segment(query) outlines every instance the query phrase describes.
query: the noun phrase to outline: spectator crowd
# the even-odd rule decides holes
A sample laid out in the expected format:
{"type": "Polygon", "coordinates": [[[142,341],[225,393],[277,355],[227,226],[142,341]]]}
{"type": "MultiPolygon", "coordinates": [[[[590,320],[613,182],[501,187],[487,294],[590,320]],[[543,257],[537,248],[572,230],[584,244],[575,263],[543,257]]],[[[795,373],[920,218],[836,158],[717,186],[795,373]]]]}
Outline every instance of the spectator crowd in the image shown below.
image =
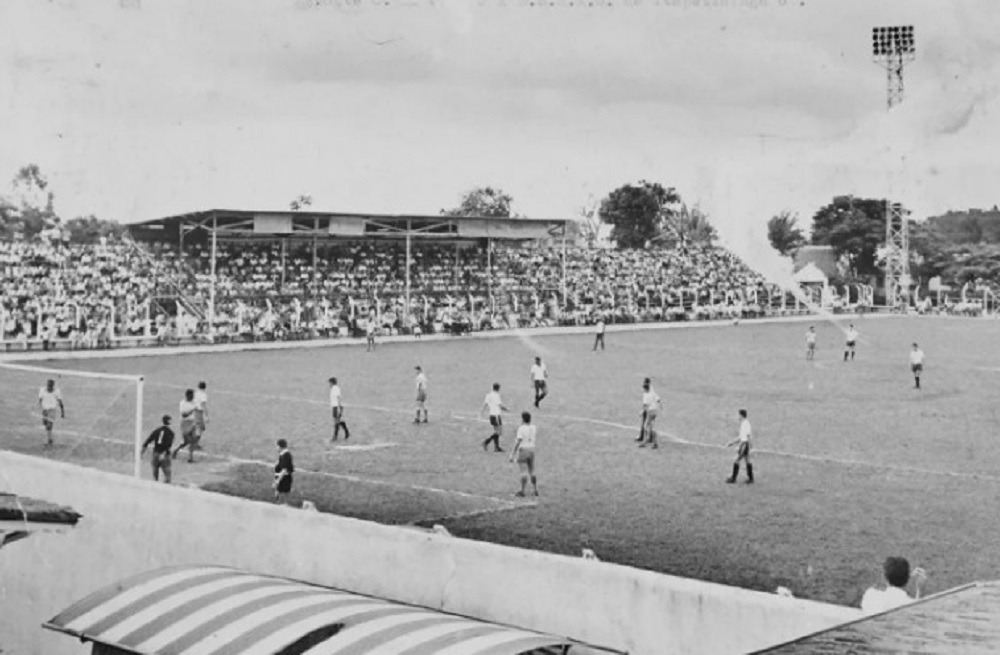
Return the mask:
{"type": "Polygon", "coordinates": [[[83,245],[49,238],[0,242],[0,322],[3,342],[78,347],[105,347],[128,336],[168,343],[184,340],[299,339],[361,334],[370,320],[385,332],[402,333],[592,324],[601,318],[608,322],[627,322],[749,317],[776,312],[789,302],[782,292],[726,250],[705,244],[669,249],[626,250],[545,245],[493,245],[489,253],[484,243],[422,245],[411,250],[409,304],[406,298],[406,254],[402,244],[390,242],[341,242],[314,246],[309,242],[228,241],[217,244],[214,304],[212,296],[211,251],[207,243],[172,245],[156,242],[139,245],[127,238],[83,245]]]}

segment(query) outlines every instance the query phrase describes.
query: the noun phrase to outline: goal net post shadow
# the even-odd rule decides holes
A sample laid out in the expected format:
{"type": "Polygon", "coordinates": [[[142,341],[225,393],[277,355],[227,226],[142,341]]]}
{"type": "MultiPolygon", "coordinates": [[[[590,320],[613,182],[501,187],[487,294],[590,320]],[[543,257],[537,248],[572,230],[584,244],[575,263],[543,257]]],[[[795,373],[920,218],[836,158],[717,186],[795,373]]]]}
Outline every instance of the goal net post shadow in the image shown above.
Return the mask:
{"type": "Polygon", "coordinates": [[[48,380],[53,380],[65,404],[67,419],[56,419],[53,433],[56,438],[68,437],[75,449],[87,450],[86,441],[102,441],[113,444],[131,445],[132,472],[135,477],[141,477],[141,450],[143,439],[143,406],[144,376],[51,368],[0,361],[0,420],[8,429],[7,439],[0,441],[0,447],[8,447],[15,450],[43,437],[44,431],[39,403],[39,392],[45,388],[48,380]]]}

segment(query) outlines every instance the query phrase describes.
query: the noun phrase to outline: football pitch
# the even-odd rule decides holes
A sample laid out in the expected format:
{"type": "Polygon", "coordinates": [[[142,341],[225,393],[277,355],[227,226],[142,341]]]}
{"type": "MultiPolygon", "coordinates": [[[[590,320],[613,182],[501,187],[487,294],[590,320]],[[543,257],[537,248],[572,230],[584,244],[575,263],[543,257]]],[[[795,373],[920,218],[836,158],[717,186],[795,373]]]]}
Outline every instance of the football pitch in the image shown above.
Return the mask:
{"type": "MultiPolygon", "coordinates": [[[[601,559],[671,574],[768,591],[784,585],[800,597],[856,606],[864,589],[877,581],[884,557],[900,553],[928,571],[927,593],[978,580],[1000,579],[1000,516],[995,510],[1000,492],[1000,458],[995,400],[1000,383],[1000,352],[995,345],[1000,324],[989,320],[902,317],[854,320],[862,333],[855,362],[842,362],[845,321],[816,320],[819,348],[814,362],[805,361],[805,322],[731,325],[608,333],[606,351],[592,352],[592,335],[516,336],[491,339],[456,338],[382,344],[371,354],[360,344],[318,348],[46,362],[45,366],[146,376],[143,432],[148,435],[164,412],[175,416],[183,389],[208,382],[210,422],[194,465],[181,456],[174,464],[174,482],[198,484],[209,490],[268,501],[277,438],[288,438],[297,468],[292,502],[311,501],[324,511],[394,524],[442,525],[457,536],[572,555],[591,547],[601,559]],[[504,447],[510,449],[521,410],[531,410],[539,429],[538,466],[540,498],[515,499],[519,473],[504,453],[484,452],[480,444],[491,430],[478,412],[492,383],[499,382],[506,406],[504,447]],[[735,451],[722,446],[737,435],[739,408],[746,408],[754,427],[755,485],[725,485],[735,451]],[[658,421],[660,450],[637,449],[642,378],[649,376],[664,403],[658,421]],[[339,377],[352,438],[331,444],[326,379],[339,377]],[[413,425],[414,366],[420,364],[429,379],[430,423],[413,425]],[[536,411],[528,372],[536,354],[548,365],[550,394],[536,411]],[[916,340],[927,353],[922,391],[914,390],[907,354],[916,340]]],[[[44,436],[32,411],[43,376],[4,372],[3,448],[126,472],[130,470],[130,398],[123,384],[60,379],[69,417],[56,426],[56,447],[43,449],[44,436]]]]}

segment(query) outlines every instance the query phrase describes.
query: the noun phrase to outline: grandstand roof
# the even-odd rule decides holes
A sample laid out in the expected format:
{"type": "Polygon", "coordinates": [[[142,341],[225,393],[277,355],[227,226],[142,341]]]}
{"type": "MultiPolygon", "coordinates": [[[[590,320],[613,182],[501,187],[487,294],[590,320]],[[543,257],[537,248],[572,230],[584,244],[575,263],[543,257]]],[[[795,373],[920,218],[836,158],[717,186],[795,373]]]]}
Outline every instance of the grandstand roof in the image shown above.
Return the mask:
{"type": "Polygon", "coordinates": [[[253,574],[237,569],[213,566],[182,566],[160,569],[117,582],[86,597],[45,623],[44,627],[130,653],[184,655],[200,653],[228,654],[249,653],[295,655],[324,655],[336,653],[408,653],[414,655],[524,655],[615,652],[580,644],[568,638],[492,623],[277,577],[253,574]]]}
{"type": "Polygon", "coordinates": [[[971,584],[925,598],[921,600],[886,612],[861,619],[758,652],[771,655],[809,653],[854,653],[858,655],[877,654],[884,655],[918,653],[934,654],[959,653],[974,655],[1000,652],[1000,582],[971,584]]]}
{"type": "Polygon", "coordinates": [[[454,216],[388,215],[325,212],[210,209],[136,223],[129,226],[130,233],[137,239],[173,241],[198,235],[207,236],[215,229],[217,238],[240,239],[250,238],[369,239],[402,239],[407,237],[432,240],[470,240],[490,238],[501,240],[526,241],[565,235],[566,219],[542,219],[454,216]]]}

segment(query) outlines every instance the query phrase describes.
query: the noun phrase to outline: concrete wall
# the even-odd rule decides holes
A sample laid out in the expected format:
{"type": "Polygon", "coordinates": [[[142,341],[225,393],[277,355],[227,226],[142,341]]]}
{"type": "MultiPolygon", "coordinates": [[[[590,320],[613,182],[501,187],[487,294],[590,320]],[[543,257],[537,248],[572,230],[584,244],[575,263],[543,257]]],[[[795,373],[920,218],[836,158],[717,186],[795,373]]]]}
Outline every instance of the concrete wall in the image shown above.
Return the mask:
{"type": "Polygon", "coordinates": [[[65,534],[38,534],[0,550],[0,647],[4,653],[75,654],[87,652],[75,639],[40,629],[40,624],[85,595],[127,576],[172,564],[223,564],[293,578],[567,636],[640,655],[738,653],[785,641],[858,617],[856,610],[661,575],[621,566],[482,543],[452,537],[248,501],[186,488],[172,487],[0,451],[0,489],[71,506],[85,516],[77,527],[65,534]]]}

